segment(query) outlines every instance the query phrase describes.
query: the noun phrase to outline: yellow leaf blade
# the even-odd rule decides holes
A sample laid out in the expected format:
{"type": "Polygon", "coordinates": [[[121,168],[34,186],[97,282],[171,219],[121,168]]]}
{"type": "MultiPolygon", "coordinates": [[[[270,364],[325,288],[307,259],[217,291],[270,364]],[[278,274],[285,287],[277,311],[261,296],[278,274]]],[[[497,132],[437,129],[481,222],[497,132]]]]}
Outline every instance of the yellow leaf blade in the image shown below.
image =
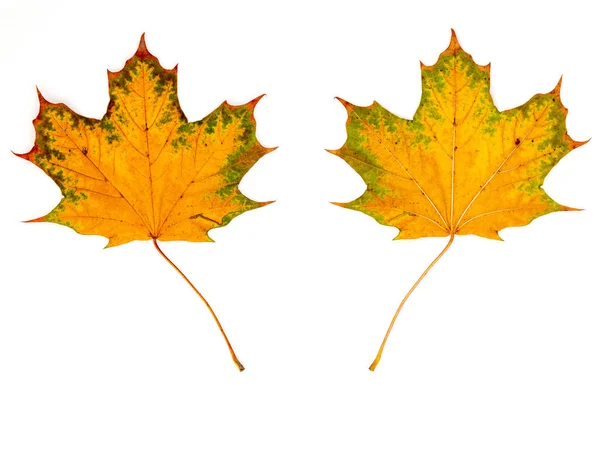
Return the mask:
{"type": "Polygon", "coordinates": [[[123,244],[132,240],[162,239],[167,240],[210,241],[207,233],[210,229],[227,224],[233,218],[243,212],[267,204],[247,199],[237,187],[242,178],[258,159],[272,150],[261,146],[255,135],[254,108],[260,97],[244,105],[234,106],[224,103],[202,120],[189,123],[180,107],[177,95],[177,68],[167,70],[147,51],[143,35],[138,50],[119,73],[109,72],[110,101],[106,114],[101,120],[89,119],[79,115],[63,104],[51,104],[40,95],[40,113],[33,123],[36,130],[36,146],[27,154],[22,156],[40,167],[57,183],[64,197],[53,211],[39,220],[53,222],[69,226],[82,234],[95,234],[108,237],[110,246],[123,244]]]}
{"type": "Polygon", "coordinates": [[[422,83],[422,99],[412,120],[400,119],[376,103],[366,107],[359,107],[340,99],[348,113],[347,127],[348,137],[343,147],[332,152],[345,160],[362,176],[367,186],[366,193],[352,202],[340,205],[367,213],[383,224],[397,227],[400,231],[397,239],[404,239],[455,234],[473,234],[499,240],[498,231],[507,227],[526,225],[537,217],[551,212],[572,209],[557,204],[542,189],[543,180],[560,159],[573,149],[583,144],[572,140],[566,132],[566,110],[560,100],[560,84],[550,93],[536,95],[522,106],[503,112],[498,111],[490,94],[490,66],[479,66],[459,45],[456,35],[452,32],[451,42],[433,66],[421,65],[422,83]]]}

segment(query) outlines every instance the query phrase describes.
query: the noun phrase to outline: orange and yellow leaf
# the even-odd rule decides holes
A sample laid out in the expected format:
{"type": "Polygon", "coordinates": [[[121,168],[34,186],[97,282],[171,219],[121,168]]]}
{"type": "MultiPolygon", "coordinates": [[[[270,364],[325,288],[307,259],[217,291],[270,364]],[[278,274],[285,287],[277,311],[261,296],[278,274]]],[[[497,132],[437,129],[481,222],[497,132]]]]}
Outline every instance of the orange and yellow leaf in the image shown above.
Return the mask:
{"type": "Polygon", "coordinates": [[[68,226],[80,233],[106,236],[111,247],[135,240],[158,239],[162,240],[211,241],[207,233],[210,229],[224,225],[243,212],[270,203],[251,201],[240,192],[237,184],[258,159],[273,149],[264,148],[256,139],[253,110],[260,97],[244,105],[234,106],[224,103],[202,120],[189,123],[179,105],[177,93],[177,68],[167,70],[147,51],[143,35],[138,50],[120,72],[108,73],[110,100],[107,112],[101,120],[83,117],[65,105],[50,103],[39,94],[40,111],[34,122],[37,142],[30,152],[21,156],[37,165],[57,183],[64,198],[49,214],[34,221],[52,222],[68,226]]]}
{"type": "Polygon", "coordinates": [[[560,82],[550,93],[534,95],[525,105],[502,112],[497,109],[490,94],[490,66],[480,66],[463,50],[452,31],[451,43],[433,66],[421,66],[422,88],[421,102],[412,120],[399,118],[376,103],[366,107],[359,107],[340,99],[348,113],[347,127],[348,137],[344,147],[331,152],[341,157],[361,175],[367,185],[367,191],[355,201],[339,205],[369,214],[382,224],[399,228],[396,240],[456,234],[471,234],[499,240],[498,231],[507,227],[522,226],[545,214],[572,209],[558,204],[547,195],[542,186],[545,177],[561,158],[583,143],[570,139],[565,126],[567,111],[560,100],[560,82]]]}

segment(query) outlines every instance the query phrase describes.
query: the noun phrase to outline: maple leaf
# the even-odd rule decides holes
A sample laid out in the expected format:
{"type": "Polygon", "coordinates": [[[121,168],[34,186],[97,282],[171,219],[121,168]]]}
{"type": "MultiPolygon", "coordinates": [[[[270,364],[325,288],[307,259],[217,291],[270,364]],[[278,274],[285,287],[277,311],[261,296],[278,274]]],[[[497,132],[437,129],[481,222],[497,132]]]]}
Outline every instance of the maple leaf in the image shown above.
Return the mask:
{"type": "Polygon", "coordinates": [[[256,139],[253,110],[260,97],[244,105],[233,106],[225,102],[203,119],[195,122],[188,122],[179,104],[177,93],[177,66],[171,70],[163,69],[157,58],[148,52],[143,34],[137,51],[120,72],[108,72],[110,100],[106,114],[99,120],[81,116],[62,103],[54,104],[45,100],[39,91],[40,111],[34,122],[36,141],[31,152],[19,156],[30,161],[42,169],[59,187],[63,196],[59,204],[48,214],[31,222],[52,222],[70,227],[79,233],[105,236],[109,239],[107,247],[119,245],[135,240],[153,240],[155,247],[180,274],[204,301],[215,319],[239,368],[243,370],[216,316],[208,303],[187,278],[166,256],[158,246],[157,240],[211,241],[207,231],[227,224],[240,213],[271,203],[251,201],[241,193],[238,186],[242,178],[258,159],[273,149],[263,147],[256,139]]]}
{"type": "Polygon", "coordinates": [[[453,29],[450,44],[432,67],[421,64],[422,98],[412,121],[397,117],[375,102],[367,107],[359,107],[340,99],[348,113],[346,142],[340,149],[329,151],[341,157],[361,175],[367,186],[365,193],[353,202],[335,204],[367,213],[381,224],[398,227],[397,240],[437,236],[451,236],[448,244],[417,281],[402,301],[395,314],[371,369],[376,367],[388,337],[402,306],[427,273],[450,247],[456,235],[472,234],[491,239],[500,239],[498,231],[507,227],[524,226],[536,218],[552,212],[575,210],[559,204],[549,197],[542,187],[544,179],[557,162],[573,149],[584,144],[571,139],[566,130],[567,111],[560,99],[560,82],[551,92],[534,96],[522,106],[501,112],[495,107],[490,92],[490,65],[480,67],[460,46],[453,29]]]}

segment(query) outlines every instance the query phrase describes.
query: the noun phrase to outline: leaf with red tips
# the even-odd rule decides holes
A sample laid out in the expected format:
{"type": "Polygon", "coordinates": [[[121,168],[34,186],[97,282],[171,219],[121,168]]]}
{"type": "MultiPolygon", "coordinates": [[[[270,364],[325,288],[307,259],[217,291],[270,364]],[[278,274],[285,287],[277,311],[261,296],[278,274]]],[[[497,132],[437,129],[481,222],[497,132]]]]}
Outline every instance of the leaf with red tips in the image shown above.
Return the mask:
{"type": "Polygon", "coordinates": [[[29,153],[20,156],[34,163],[56,182],[64,197],[51,213],[34,221],[53,222],[70,227],[79,233],[106,236],[109,240],[108,246],[120,245],[135,240],[163,240],[210,241],[208,230],[225,225],[241,213],[270,203],[250,200],[239,191],[239,182],[260,157],[272,150],[262,146],[256,139],[253,110],[260,97],[244,105],[233,106],[225,102],[203,119],[189,123],[180,107],[177,92],[177,68],[166,70],[148,50],[143,35],[138,49],[120,72],[108,72],[110,100],[106,114],[99,120],[83,117],[65,105],[49,103],[39,92],[40,110],[35,122],[36,144],[29,153]]]}
{"type": "Polygon", "coordinates": [[[82,234],[102,235],[109,239],[109,247],[135,240],[159,239],[164,240],[210,241],[207,232],[213,228],[225,225],[238,214],[265,204],[252,201],[239,192],[238,185],[244,175],[259,158],[270,151],[256,140],[253,110],[260,97],[245,105],[233,106],[225,102],[201,121],[188,122],[179,105],[177,94],[177,71],[162,68],[157,59],[149,53],[142,37],[138,50],[120,72],[109,73],[110,101],[106,115],[100,120],[84,118],[63,104],[51,104],[40,95],[40,112],[35,120],[36,144],[30,152],[22,156],[43,169],[60,187],[63,198],[54,210],[39,220],[67,225],[82,234]]]}
{"type": "Polygon", "coordinates": [[[561,158],[582,144],[571,139],[566,130],[566,110],[560,99],[560,83],[549,93],[536,95],[523,105],[500,113],[494,104],[490,92],[490,66],[479,66],[460,46],[453,30],[451,43],[432,67],[421,64],[422,95],[420,104],[412,120],[400,119],[376,103],[366,107],[359,107],[340,99],[348,113],[347,126],[348,138],[343,148],[331,152],[342,158],[362,176],[367,186],[366,192],[355,201],[339,205],[369,214],[379,222],[400,229],[396,239],[407,239],[437,236],[450,236],[472,234],[492,239],[500,239],[497,231],[510,227],[526,225],[536,218],[551,212],[573,210],[556,202],[548,196],[542,187],[545,177],[561,158]]]}

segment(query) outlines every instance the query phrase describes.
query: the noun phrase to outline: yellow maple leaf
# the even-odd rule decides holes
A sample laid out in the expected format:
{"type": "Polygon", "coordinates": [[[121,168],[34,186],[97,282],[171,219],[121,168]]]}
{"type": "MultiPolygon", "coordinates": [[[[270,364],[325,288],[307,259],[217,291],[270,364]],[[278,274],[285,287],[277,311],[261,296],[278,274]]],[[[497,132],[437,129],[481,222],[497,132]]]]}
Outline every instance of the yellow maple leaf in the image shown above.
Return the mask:
{"type": "Polygon", "coordinates": [[[542,187],[544,178],[562,157],[585,142],[575,142],[566,132],[566,110],[560,99],[560,82],[550,93],[534,95],[525,105],[501,112],[495,107],[490,92],[490,66],[480,66],[461,48],[453,30],[450,44],[432,67],[421,64],[422,88],[421,101],[412,120],[400,119],[376,103],[366,107],[359,107],[340,99],[348,113],[347,127],[348,137],[344,146],[331,152],[341,157],[361,175],[367,185],[366,192],[353,202],[336,204],[369,214],[382,224],[397,227],[399,231],[396,240],[435,236],[451,236],[448,244],[413,286],[398,308],[371,369],[376,367],[392,327],[403,304],[426,274],[448,249],[457,235],[473,234],[490,239],[499,239],[498,231],[507,227],[522,226],[541,216],[552,212],[574,210],[551,200],[542,187]]]}
{"type": "Polygon", "coordinates": [[[135,240],[152,240],[157,249],[185,279],[205,302],[218,324],[237,364],[242,369],[212,309],[192,284],[158,247],[157,240],[211,241],[208,232],[212,228],[224,226],[240,213],[271,203],[251,201],[240,192],[238,185],[242,178],[260,157],[273,150],[262,146],[256,139],[253,110],[260,97],[244,105],[233,106],[225,102],[203,119],[195,122],[188,122],[179,104],[177,93],[177,67],[170,70],[162,68],[157,58],[149,54],[143,35],[138,49],[120,72],[108,73],[110,100],[107,112],[101,120],[82,117],[65,105],[49,103],[39,92],[40,110],[34,122],[37,142],[30,152],[21,156],[39,167],[57,183],[64,197],[52,212],[32,222],[53,222],[71,227],[79,233],[105,236],[109,239],[108,246],[116,246],[135,240]]]}

